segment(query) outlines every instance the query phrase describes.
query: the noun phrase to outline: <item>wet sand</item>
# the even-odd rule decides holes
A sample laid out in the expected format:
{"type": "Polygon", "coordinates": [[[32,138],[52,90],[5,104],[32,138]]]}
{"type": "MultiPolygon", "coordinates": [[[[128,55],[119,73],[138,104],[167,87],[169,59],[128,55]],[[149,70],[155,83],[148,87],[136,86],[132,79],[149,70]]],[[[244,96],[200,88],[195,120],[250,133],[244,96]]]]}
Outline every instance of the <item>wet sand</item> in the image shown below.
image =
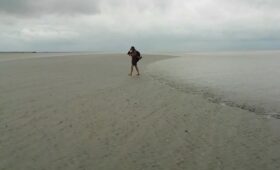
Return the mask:
{"type": "Polygon", "coordinates": [[[147,170],[152,169],[165,170],[206,169],[218,169],[275,170],[280,168],[280,136],[272,125],[276,125],[280,121],[269,119],[239,108],[231,107],[210,102],[201,95],[175,88],[149,74],[145,69],[151,62],[167,58],[167,56],[155,56],[144,55],[144,59],[139,64],[143,74],[139,77],[135,76],[131,77],[127,76],[130,62],[126,55],[94,55],[41,58],[32,58],[7,60],[0,62],[0,170],[58,170],[62,169],[73,170],[147,170]]]}

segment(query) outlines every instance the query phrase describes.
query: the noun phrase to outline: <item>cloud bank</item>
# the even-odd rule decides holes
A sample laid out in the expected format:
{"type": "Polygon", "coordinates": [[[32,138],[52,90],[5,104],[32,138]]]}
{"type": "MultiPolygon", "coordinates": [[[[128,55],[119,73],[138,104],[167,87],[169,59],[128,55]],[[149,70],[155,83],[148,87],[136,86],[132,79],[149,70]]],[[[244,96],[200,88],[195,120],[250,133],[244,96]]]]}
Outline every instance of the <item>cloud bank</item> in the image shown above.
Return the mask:
{"type": "Polygon", "coordinates": [[[44,51],[122,51],[132,45],[148,51],[183,51],[216,50],[245,49],[277,49],[280,44],[280,36],[278,32],[280,31],[280,1],[274,0],[202,0],[198,1],[194,0],[136,0],[132,1],[128,0],[12,0],[0,0],[0,39],[0,51],[33,50],[44,51]]]}

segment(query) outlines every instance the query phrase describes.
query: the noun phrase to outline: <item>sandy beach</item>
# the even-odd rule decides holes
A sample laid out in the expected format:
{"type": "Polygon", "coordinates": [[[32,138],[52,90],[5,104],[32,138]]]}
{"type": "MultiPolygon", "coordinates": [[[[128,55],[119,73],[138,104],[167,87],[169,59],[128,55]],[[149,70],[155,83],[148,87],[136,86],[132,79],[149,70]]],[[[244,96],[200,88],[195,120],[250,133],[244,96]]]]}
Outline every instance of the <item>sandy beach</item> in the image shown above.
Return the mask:
{"type": "Polygon", "coordinates": [[[280,169],[280,135],[274,125],[279,126],[279,120],[266,118],[245,110],[211,102],[201,95],[175,88],[151,75],[145,68],[153,62],[170,58],[170,56],[144,55],[144,59],[139,63],[141,76],[127,76],[130,66],[130,59],[124,54],[97,54],[91,55],[48,57],[38,58],[34,57],[14,58],[10,61],[6,58],[0,61],[0,170],[163,170],[275,170],[280,169]]]}

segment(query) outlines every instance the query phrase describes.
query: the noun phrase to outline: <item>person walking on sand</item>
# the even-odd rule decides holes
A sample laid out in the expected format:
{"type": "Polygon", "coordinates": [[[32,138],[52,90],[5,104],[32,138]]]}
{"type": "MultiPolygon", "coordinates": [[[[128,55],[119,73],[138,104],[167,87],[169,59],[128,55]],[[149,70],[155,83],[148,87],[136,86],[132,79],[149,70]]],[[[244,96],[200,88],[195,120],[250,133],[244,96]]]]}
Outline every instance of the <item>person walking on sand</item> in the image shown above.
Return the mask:
{"type": "Polygon", "coordinates": [[[134,66],[137,72],[138,77],[140,74],[139,69],[137,65],[137,63],[142,57],[139,51],[136,50],[134,46],[132,46],[128,52],[127,54],[130,56],[131,56],[131,65],[132,63],[131,68],[131,70],[129,74],[129,76],[132,76],[133,70],[133,68],[134,66]]]}

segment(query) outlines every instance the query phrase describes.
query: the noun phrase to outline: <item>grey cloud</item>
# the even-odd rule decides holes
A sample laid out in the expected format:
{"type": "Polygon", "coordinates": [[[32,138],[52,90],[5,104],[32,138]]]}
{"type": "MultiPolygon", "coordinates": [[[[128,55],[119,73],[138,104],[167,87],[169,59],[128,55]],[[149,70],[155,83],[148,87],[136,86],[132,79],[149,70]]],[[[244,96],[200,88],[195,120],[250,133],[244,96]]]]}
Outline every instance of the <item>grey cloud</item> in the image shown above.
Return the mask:
{"type": "Polygon", "coordinates": [[[204,49],[255,48],[275,48],[279,45],[280,37],[279,33],[280,29],[280,11],[275,9],[280,9],[280,1],[276,0],[187,0],[184,1],[180,0],[0,0],[0,26],[1,30],[0,35],[0,50],[6,50],[10,48],[36,50],[100,50],[113,50],[124,49],[133,44],[140,48],[151,50],[172,50],[204,49]]]}
{"type": "Polygon", "coordinates": [[[56,15],[54,14],[65,15],[86,14],[94,14],[99,12],[99,6],[98,8],[99,2],[101,0],[0,0],[0,13],[8,15],[11,15],[19,17],[35,17],[43,15],[49,14],[56,15]]]}
{"type": "Polygon", "coordinates": [[[233,2],[237,3],[236,2],[240,4],[247,4],[249,6],[261,8],[279,8],[280,6],[280,1],[276,0],[252,0],[254,1],[250,0],[238,0],[233,2]]]}

